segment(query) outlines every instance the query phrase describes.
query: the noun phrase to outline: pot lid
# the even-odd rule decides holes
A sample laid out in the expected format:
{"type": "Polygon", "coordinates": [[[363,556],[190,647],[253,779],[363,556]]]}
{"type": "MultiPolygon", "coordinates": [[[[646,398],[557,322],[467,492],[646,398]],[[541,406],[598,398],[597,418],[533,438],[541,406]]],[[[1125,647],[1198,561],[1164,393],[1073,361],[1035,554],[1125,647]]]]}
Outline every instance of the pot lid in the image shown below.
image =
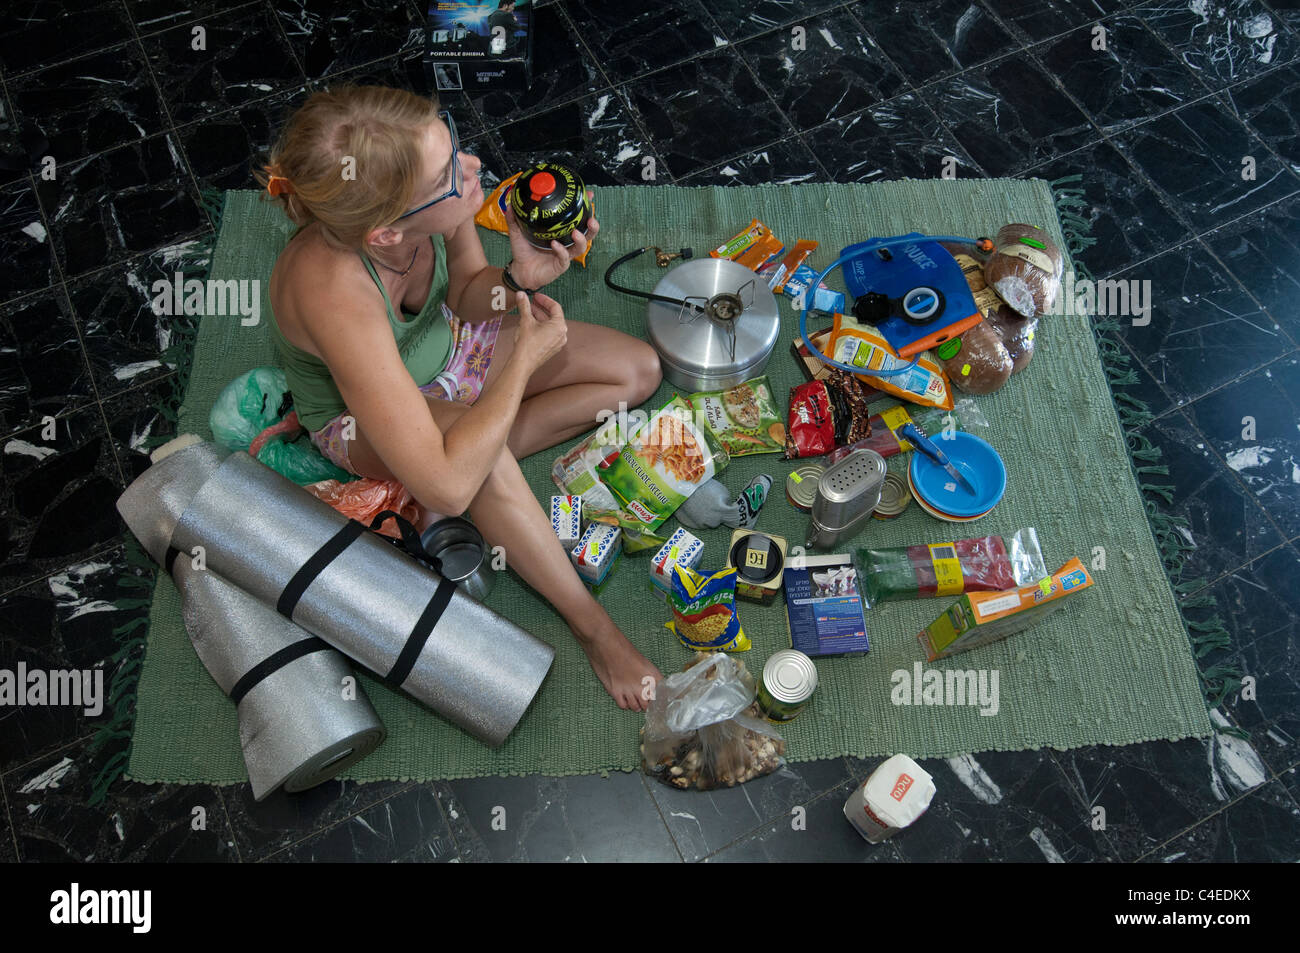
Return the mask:
{"type": "Polygon", "coordinates": [[[684,299],[707,310],[710,302],[715,304],[711,317],[691,308],[652,300],[648,308],[647,333],[651,343],[670,363],[692,374],[714,376],[760,363],[771,353],[779,335],[780,322],[776,298],[763,280],[752,271],[729,260],[704,258],[688,261],[671,270],[654,289],[656,294],[675,299],[684,299]],[[717,298],[724,294],[739,296],[739,301],[717,298]],[[738,305],[742,310],[732,319],[738,305]]]}

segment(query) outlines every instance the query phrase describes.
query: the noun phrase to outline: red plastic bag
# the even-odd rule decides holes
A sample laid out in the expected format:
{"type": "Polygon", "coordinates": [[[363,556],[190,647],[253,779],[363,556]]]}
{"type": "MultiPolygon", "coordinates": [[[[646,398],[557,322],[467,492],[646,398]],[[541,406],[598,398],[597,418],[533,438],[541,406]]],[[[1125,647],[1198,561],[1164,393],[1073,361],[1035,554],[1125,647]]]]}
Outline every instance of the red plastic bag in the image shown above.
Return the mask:
{"type": "MultiPolygon", "coordinates": [[[[345,484],[335,480],[325,480],[303,487],[344,515],[368,525],[377,514],[385,510],[393,510],[418,527],[424,511],[400,482],[362,478],[345,484]]],[[[388,519],[377,532],[396,539],[401,537],[394,520],[388,519]]]]}

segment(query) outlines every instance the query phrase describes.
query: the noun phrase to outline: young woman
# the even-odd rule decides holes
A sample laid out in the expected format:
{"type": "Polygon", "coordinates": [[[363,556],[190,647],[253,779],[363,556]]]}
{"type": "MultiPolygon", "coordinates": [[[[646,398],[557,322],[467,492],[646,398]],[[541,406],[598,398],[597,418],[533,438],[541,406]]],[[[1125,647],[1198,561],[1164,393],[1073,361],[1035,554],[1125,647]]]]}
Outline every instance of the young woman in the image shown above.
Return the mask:
{"type": "Polygon", "coordinates": [[[587,237],[574,231],[572,252],[556,241],[548,251],[533,247],[510,219],[511,260],[504,269],[488,263],[472,218],[484,200],[477,157],[460,151],[454,121],[435,101],[399,89],[354,86],[315,94],[292,116],[258,178],[299,229],[278,257],[270,282],[272,324],[298,414],[319,450],[340,466],[362,476],[400,480],[420,504],[443,515],[467,512],[490,544],[504,546],[508,564],[561,613],[609,694],[622,708],[642,710],[659,671],[629,642],[580,580],[516,462],[595,427],[600,410],[643,403],[661,383],[660,363],[647,343],[598,325],[567,321],[559,303],[544,294],[527,295],[563,274],[587,246],[587,237]]]}

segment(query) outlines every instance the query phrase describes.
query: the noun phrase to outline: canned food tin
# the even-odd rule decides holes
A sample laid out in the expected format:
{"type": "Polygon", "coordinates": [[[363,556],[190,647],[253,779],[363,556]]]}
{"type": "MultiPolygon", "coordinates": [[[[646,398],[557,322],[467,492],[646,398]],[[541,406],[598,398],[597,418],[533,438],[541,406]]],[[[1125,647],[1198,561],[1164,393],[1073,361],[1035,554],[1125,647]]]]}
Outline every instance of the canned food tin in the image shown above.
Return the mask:
{"type": "Polygon", "coordinates": [[[873,512],[874,517],[880,519],[893,519],[900,515],[911,502],[911,496],[906,479],[903,475],[897,472],[888,472],[885,477],[882,485],[880,501],[873,512]]]}
{"type": "Polygon", "coordinates": [[[817,671],[810,657],[796,649],[777,651],[770,657],[765,665],[757,687],[757,702],[765,717],[771,722],[784,722],[792,720],[810,700],[818,684],[817,671]]]}
{"type": "Polygon", "coordinates": [[[820,465],[812,464],[799,467],[792,471],[787,478],[786,485],[786,495],[788,500],[795,508],[805,512],[810,512],[817,492],[818,482],[825,468],[820,465]]]}
{"type": "Polygon", "coordinates": [[[784,538],[737,528],[732,537],[726,566],[736,568],[736,597],[768,606],[772,603],[781,588],[788,542],[784,538]]]}

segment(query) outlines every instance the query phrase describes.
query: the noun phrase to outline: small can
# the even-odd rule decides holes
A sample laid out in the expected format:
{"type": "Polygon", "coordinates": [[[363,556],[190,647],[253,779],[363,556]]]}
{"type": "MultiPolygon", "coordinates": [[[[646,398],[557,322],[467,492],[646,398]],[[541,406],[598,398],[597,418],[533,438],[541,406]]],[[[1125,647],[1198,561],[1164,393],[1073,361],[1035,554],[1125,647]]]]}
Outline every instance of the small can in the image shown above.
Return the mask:
{"type": "Polygon", "coordinates": [[[873,517],[884,520],[893,519],[899,516],[910,504],[912,497],[907,485],[906,478],[900,473],[891,471],[887,473],[882,484],[880,501],[873,512],[873,517]]]}
{"type": "Polygon", "coordinates": [[[767,660],[758,683],[756,696],[759,707],[768,721],[779,723],[790,721],[802,710],[814,693],[818,683],[817,671],[810,657],[796,649],[777,651],[767,660]]]}
{"type": "Polygon", "coordinates": [[[764,533],[737,528],[733,532],[728,553],[727,566],[737,569],[735,597],[764,605],[772,604],[781,588],[788,545],[784,538],[764,533]]]}
{"type": "Polygon", "coordinates": [[[817,493],[819,480],[825,468],[821,465],[811,464],[796,468],[788,475],[786,483],[786,496],[791,505],[804,512],[810,512],[817,493]]]}
{"type": "Polygon", "coordinates": [[[509,198],[512,210],[531,243],[548,250],[553,239],[568,247],[573,245],[571,233],[576,230],[586,233],[593,212],[582,179],[568,167],[552,162],[540,162],[521,173],[510,193],[509,198]]]}

